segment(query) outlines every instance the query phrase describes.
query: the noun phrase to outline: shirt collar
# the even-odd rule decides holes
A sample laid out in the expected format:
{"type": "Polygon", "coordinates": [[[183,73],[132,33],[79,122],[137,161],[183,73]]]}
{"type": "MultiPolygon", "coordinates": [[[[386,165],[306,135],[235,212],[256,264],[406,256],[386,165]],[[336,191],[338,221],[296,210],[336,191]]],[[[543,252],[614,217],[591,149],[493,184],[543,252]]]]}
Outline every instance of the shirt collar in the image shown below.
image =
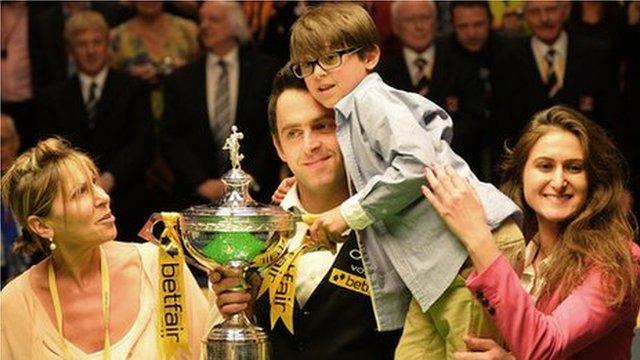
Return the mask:
{"type": "Polygon", "coordinates": [[[532,47],[536,53],[542,56],[547,53],[548,49],[554,49],[556,52],[556,56],[559,56],[561,58],[566,58],[568,42],[568,37],[566,32],[562,30],[562,32],[556,41],[552,45],[548,45],[536,37],[532,35],[531,42],[532,47]]]}
{"type": "Polygon", "coordinates": [[[78,75],[82,88],[88,88],[92,82],[96,84],[98,89],[102,89],[106,80],[108,72],[108,66],[105,66],[96,76],[92,77],[82,72],[78,72],[78,75]]]}
{"type": "Polygon", "coordinates": [[[403,46],[403,53],[407,63],[410,69],[413,69],[415,65],[414,65],[416,58],[421,58],[427,61],[427,66],[433,64],[435,56],[435,47],[433,44],[427,48],[427,49],[420,53],[419,53],[412,49],[403,46]]]}
{"type": "Polygon", "coordinates": [[[351,112],[355,109],[355,103],[354,94],[358,91],[363,91],[368,88],[372,86],[376,86],[378,84],[384,84],[380,76],[376,72],[372,72],[362,79],[360,83],[348,94],[339,101],[338,101],[334,107],[336,114],[340,114],[344,118],[348,117],[351,112]]]}
{"type": "Polygon", "coordinates": [[[238,63],[239,59],[239,49],[236,45],[234,48],[230,50],[226,55],[220,56],[211,52],[207,52],[207,67],[217,66],[221,59],[226,63],[228,67],[230,66],[234,66],[238,63]]]}
{"type": "Polygon", "coordinates": [[[287,193],[282,201],[280,205],[284,210],[289,210],[295,207],[301,212],[306,213],[306,211],[300,202],[297,189],[297,184],[296,182],[287,193]]]}

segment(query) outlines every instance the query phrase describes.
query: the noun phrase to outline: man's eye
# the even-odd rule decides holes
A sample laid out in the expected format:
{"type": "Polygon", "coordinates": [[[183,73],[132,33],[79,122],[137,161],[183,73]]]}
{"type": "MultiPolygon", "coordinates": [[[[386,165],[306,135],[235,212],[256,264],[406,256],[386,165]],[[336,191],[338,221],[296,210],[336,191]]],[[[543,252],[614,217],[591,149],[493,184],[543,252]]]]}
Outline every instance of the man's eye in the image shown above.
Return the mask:
{"type": "Polygon", "coordinates": [[[293,139],[297,138],[300,134],[301,132],[298,130],[292,130],[287,132],[286,132],[285,136],[289,139],[293,139]]]}

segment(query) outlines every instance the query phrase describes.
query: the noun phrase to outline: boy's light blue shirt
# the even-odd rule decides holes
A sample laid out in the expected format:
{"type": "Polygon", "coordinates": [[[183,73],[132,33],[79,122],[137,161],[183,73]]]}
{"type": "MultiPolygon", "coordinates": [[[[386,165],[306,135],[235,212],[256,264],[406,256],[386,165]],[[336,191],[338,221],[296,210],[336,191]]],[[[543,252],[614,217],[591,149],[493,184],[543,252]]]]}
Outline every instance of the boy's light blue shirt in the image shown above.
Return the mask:
{"type": "Polygon", "coordinates": [[[426,164],[450,164],[461,176],[469,178],[484,206],[490,228],[495,228],[510,215],[520,222],[521,214],[517,206],[507,197],[490,184],[480,182],[465,163],[449,146],[452,136],[452,120],[444,110],[420,95],[397,90],[385,84],[376,72],[365,77],[356,88],[337,103],[335,107],[338,140],[345,162],[345,167],[357,192],[340,207],[343,213],[347,212],[348,222],[370,225],[358,232],[359,244],[368,278],[371,283],[373,305],[379,330],[383,331],[401,328],[412,296],[417,300],[424,312],[440,297],[456,276],[468,255],[464,247],[449,230],[421,193],[420,186],[426,184],[423,169],[426,164]],[[353,219],[354,214],[359,214],[361,219],[353,219]]]}

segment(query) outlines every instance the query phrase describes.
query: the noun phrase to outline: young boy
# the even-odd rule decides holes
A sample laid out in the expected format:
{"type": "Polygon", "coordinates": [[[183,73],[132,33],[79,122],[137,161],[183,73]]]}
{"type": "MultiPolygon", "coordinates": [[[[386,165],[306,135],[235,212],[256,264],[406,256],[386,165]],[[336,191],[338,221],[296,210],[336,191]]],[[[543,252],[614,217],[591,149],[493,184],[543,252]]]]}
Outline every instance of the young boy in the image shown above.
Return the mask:
{"type": "MultiPolygon", "coordinates": [[[[479,182],[464,161],[451,150],[452,121],[445,111],[420,95],[401,91],[387,86],[374,71],[380,56],[374,23],[363,7],[350,3],[331,3],[315,7],[297,21],[292,28],[291,43],[292,68],[298,77],[303,78],[310,93],[322,105],[335,111],[338,141],[343,155],[353,195],[340,206],[321,215],[311,228],[312,236],[319,241],[339,241],[341,234],[349,228],[358,230],[359,242],[367,277],[370,282],[374,309],[379,331],[401,328],[406,317],[404,333],[396,353],[397,357],[450,358],[455,350],[464,349],[463,335],[496,336],[473,294],[464,287],[464,277],[470,272],[466,251],[422,196],[419,187],[425,183],[423,171],[425,165],[446,164],[472,183],[483,203],[497,243],[505,253],[513,259],[521,260],[523,249],[523,237],[511,217],[521,216],[518,207],[492,185],[479,182]]],[[[482,294],[476,294],[484,306],[490,307],[482,294]]]]}

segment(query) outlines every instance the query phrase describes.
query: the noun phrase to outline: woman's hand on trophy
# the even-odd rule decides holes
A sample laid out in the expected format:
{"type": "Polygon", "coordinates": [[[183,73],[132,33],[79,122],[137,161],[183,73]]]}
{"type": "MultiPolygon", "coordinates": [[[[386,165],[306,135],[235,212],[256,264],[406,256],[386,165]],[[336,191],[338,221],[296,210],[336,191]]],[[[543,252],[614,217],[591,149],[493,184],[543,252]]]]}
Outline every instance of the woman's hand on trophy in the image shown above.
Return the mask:
{"type": "Polygon", "coordinates": [[[282,181],[272,196],[272,202],[277,205],[279,205],[282,201],[286,195],[288,191],[292,188],[296,181],[295,177],[289,177],[282,180],[282,181]]]}

